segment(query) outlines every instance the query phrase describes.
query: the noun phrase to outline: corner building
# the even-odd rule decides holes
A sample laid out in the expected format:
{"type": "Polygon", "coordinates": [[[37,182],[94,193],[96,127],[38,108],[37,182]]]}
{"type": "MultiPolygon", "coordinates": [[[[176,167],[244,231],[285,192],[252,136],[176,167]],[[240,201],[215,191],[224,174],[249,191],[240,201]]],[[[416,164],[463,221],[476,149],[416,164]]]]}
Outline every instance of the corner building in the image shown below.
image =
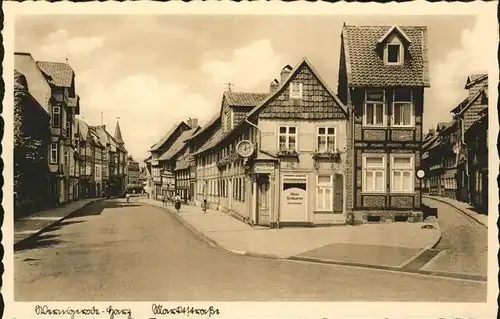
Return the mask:
{"type": "Polygon", "coordinates": [[[348,108],[350,139],[347,144],[347,209],[352,212],[349,217],[353,222],[410,220],[417,221],[422,219],[420,181],[415,175],[420,166],[421,158],[424,89],[430,87],[428,67],[427,38],[427,28],[422,26],[344,26],[341,36],[341,46],[338,87],[339,97],[348,108]]]}

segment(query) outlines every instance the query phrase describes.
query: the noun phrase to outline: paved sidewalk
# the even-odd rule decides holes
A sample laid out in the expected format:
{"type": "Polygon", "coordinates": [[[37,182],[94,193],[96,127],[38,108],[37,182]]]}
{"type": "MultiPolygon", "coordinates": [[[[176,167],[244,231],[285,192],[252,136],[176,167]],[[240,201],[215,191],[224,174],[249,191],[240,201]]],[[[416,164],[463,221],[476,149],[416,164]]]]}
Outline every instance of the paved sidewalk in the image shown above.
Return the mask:
{"type": "Polygon", "coordinates": [[[428,198],[432,199],[448,204],[452,206],[458,210],[472,218],[485,227],[488,228],[488,215],[481,214],[473,210],[473,207],[467,203],[461,202],[447,197],[439,196],[435,196],[423,195],[424,198],[428,198]]]}
{"type": "MultiPolygon", "coordinates": [[[[229,215],[216,210],[208,210],[205,214],[200,207],[183,205],[178,216],[187,226],[215,245],[228,251],[240,254],[278,258],[305,257],[320,260],[325,260],[356,264],[379,265],[388,267],[401,268],[419,256],[426,250],[437,244],[441,235],[437,223],[433,223],[436,229],[422,229],[421,227],[430,223],[400,223],[378,224],[365,224],[358,226],[343,226],[270,229],[266,227],[253,227],[229,215]]],[[[162,207],[162,203],[151,199],[140,199],[142,203],[162,207]]],[[[173,211],[172,206],[166,206],[169,210],[173,211]]]]}
{"type": "Polygon", "coordinates": [[[68,216],[72,213],[82,208],[91,203],[103,198],[93,198],[91,199],[85,199],[67,203],[61,206],[41,211],[19,219],[14,221],[14,245],[18,244],[19,242],[37,234],[68,216]]]}

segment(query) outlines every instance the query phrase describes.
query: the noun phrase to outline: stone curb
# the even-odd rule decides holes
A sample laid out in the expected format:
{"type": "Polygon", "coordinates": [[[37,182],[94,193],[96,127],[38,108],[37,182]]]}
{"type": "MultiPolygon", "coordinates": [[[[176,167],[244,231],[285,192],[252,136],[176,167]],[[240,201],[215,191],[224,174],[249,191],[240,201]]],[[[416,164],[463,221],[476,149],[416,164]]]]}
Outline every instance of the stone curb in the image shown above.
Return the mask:
{"type": "Polygon", "coordinates": [[[401,273],[418,274],[439,277],[451,278],[479,282],[486,282],[487,278],[483,276],[454,273],[440,272],[435,271],[419,270],[406,270],[401,268],[383,265],[376,265],[360,263],[348,262],[333,260],[308,257],[297,256],[293,256],[286,259],[291,260],[309,262],[321,264],[327,264],[334,265],[347,266],[380,270],[392,271],[401,273]]]}
{"type": "Polygon", "coordinates": [[[424,195],[421,197],[426,198],[431,200],[435,200],[437,201],[448,205],[454,208],[472,219],[479,224],[487,229],[488,227],[488,226],[482,223],[478,218],[464,210],[444,200],[434,197],[424,195]]]}
{"type": "MultiPolygon", "coordinates": [[[[362,268],[391,271],[403,273],[427,275],[432,276],[458,279],[485,282],[487,277],[472,275],[420,270],[405,270],[401,268],[384,265],[378,265],[359,263],[331,260],[312,257],[294,256],[281,256],[269,254],[257,253],[246,251],[241,251],[228,248],[222,245],[199,230],[194,227],[177,213],[171,209],[155,205],[151,203],[140,201],[142,203],[151,206],[163,209],[173,215],[187,228],[204,240],[210,245],[223,251],[239,255],[278,260],[284,260],[308,262],[320,264],[333,265],[348,266],[362,268]]],[[[422,250],[423,251],[434,248],[441,241],[441,234],[435,243],[422,250]]]]}
{"type": "Polygon", "coordinates": [[[72,211],[56,220],[52,221],[35,232],[30,234],[14,243],[14,249],[15,249],[20,245],[25,242],[39,235],[48,229],[59,224],[72,215],[76,213],[82,209],[95,202],[105,200],[103,199],[97,199],[90,201],[73,211],[72,211]]]}

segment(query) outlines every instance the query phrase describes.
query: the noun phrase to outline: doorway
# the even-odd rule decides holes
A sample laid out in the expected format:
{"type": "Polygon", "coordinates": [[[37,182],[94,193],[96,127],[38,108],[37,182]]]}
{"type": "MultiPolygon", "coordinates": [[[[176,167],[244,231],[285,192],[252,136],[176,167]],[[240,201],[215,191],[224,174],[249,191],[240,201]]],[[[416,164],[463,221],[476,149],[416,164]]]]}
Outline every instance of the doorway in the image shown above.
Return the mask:
{"type": "Polygon", "coordinates": [[[257,209],[257,217],[256,224],[267,225],[270,223],[270,216],[271,212],[270,205],[271,207],[270,198],[270,187],[269,176],[265,175],[259,175],[257,178],[257,193],[256,195],[257,201],[256,205],[257,209]]]}

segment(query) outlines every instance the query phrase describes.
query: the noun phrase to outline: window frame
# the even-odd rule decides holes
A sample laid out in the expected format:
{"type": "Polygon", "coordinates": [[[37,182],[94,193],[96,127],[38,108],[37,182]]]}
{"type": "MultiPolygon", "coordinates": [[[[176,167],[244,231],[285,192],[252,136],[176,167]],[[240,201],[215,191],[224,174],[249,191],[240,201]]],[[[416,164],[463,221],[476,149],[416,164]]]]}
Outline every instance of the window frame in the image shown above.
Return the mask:
{"type": "Polygon", "coordinates": [[[387,44],[385,48],[385,63],[388,65],[400,65],[404,64],[404,46],[400,43],[394,42],[392,42],[387,44]],[[393,62],[389,61],[389,47],[392,46],[397,47],[399,48],[398,53],[398,60],[397,62],[393,62]]]}
{"type": "Polygon", "coordinates": [[[333,176],[332,174],[316,174],[315,200],[315,211],[329,212],[334,210],[334,193],[333,189],[334,185],[333,176]],[[331,197],[330,199],[331,207],[325,207],[326,205],[325,198],[326,200],[326,194],[325,189],[329,188],[331,192],[330,193],[331,197]],[[322,177],[329,177],[330,181],[328,185],[320,185],[319,182],[319,178],[322,177]],[[319,207],[320,198],[322,198],[323,204],[323,207],[319,207]],[[319,192],[320,188],[322,191],[322,197],[320,196],[319,192]]]}
{"type": "Polygon", "coordinates": [[[303,95],[303,83],[301,82],[296,82],[292,81],[289,86],[290,88],[289,87],[290,92],[289,93],[290,99],[302,99],[303,95]],[[294,95],[294,89],[293,91],[294,85],[298,85],[299,87],[299,91],[298,95],[294,95]]]}
{"type": "MultiPolygon", "coordinates": [[[[387,125],[387,119],[386,94],[386,90],[384,89],[367,89],[363,91],[365,92],[365,96],[363,108],[363,126],[370,127],[386,127],[387,125]],[[382,105],[382,124],[368,124],[367,117],[367,113],[368,104],[377,105],[382,105]],[[368,93],[375,91],[381,91],[383,95],[383,101],[380,101],[368,100],[368,93]]],[[[375,109],[373,113],[376,119],[376,114],[375,109]]]]}
{"type": "Polygon", "coordinates": [[[295,139],[295,148],[293,151],[297,152],[298,152],[299,146],[298,139],[299,135],[298,132],[299,130],[298,126],[283,124],[279,124],[277,128],[277,147],[278,151],[280,151],[287,150],[292,151],[290,148],[290,141],[289,137],[294,135],[295,139]],[[285,136],[285,149],[280,148],[280,138],[281,136],[285,136]],[[286,133],[281,133],[280,130],[282,127],[286,128],[286,133]],[[290,129],[291,128],[295,128],[295,133],[293,134],[289,133],[290,129]]]}
{"type": "MultiPolygon", "coordinates": [[[[386,154],[380,153],[367,153],[362,155],[362,193],[367,194],[387,194],[387,158],[386,154]],[[383,190],[377,190],[374,186],[374,190],[369,190],[366,188],[367,182],[367,171],[373,171],[371,172],[382,171],[383,186],[383,190]],[[382,158],[382,167],[377,169],[378,168],[366,168],[366,158],[382,158]]],[[[376,174],[374,174],[374,183],[376,187],[375,179],[376,174]]]]}
{"type": "Polygon", "coordinates": [[[61,106],[57,105],[53,105],[52,108],[52,127],[57,128],[61,128],[61,106]],[[54,120],[56,119],[58,120],[57,126],[54,120]],[[56,111],[57,109],[57,113],[56,111]]]}
{"type": "Polygon", "coordinates": [[[392,100],[391,113],[391,126],[394,127],[408,128],[415,127],[415,111],[414,102],[413,91],[410,87],[409,92],[410,90],[410,101],[397,101],[395,100],[396,94],[397,89],[392,90],[392,94],[393,96],[392,100]],[[396,104],[409,104],[410,106],[410,124],[407,125],[395,124],[395,112],[396,104]]]}
{"type": "Polygon", "coordinates": [[[337,149],[337,128],[334,126],[317,126],[316,133],[316,150],[321,153],[327,152],[329,151],[328,146],[328,138],[329,136],[333,136],[333,140],[334,146],[332,150],[330,151],[335,152],[337,149]],[[320,137],[324,137],[326,139],[325,144],[325,149],[320,149],[319,140],[320,137]],[[322,128],[326,130],[324,134],[320,134],[319,130],[322,128]],[[334,131],[333,135],[328,133],[328,129],[333,129],[334,131]]]}
{"type": "Polygon", "coordinates": [[[406,194],[415,194],[415,154],[390,154],[390,189],[391,193],[406,194]],[[396,170],[401,172],[401,183],[403,180],[403,172],[410,171],[410,177],[411,185],[410,190],[394,190],[394,173],[396,169],[394,168],[394,158],[410,158],[410,169],[398,169],[396,170]]]}
{"type": "Polygon", "coordinates": [[[53,142],[50,144],[49,153],[49,160],[50,164],[58,164],[59,162],[59,146],[57,142],[53,142]],[[55,151],[55,159],[53,160],[52,156],[52,152],[55,151]],[[54,149],[52,148],[55,144],[55,148],[54,149]]]}

